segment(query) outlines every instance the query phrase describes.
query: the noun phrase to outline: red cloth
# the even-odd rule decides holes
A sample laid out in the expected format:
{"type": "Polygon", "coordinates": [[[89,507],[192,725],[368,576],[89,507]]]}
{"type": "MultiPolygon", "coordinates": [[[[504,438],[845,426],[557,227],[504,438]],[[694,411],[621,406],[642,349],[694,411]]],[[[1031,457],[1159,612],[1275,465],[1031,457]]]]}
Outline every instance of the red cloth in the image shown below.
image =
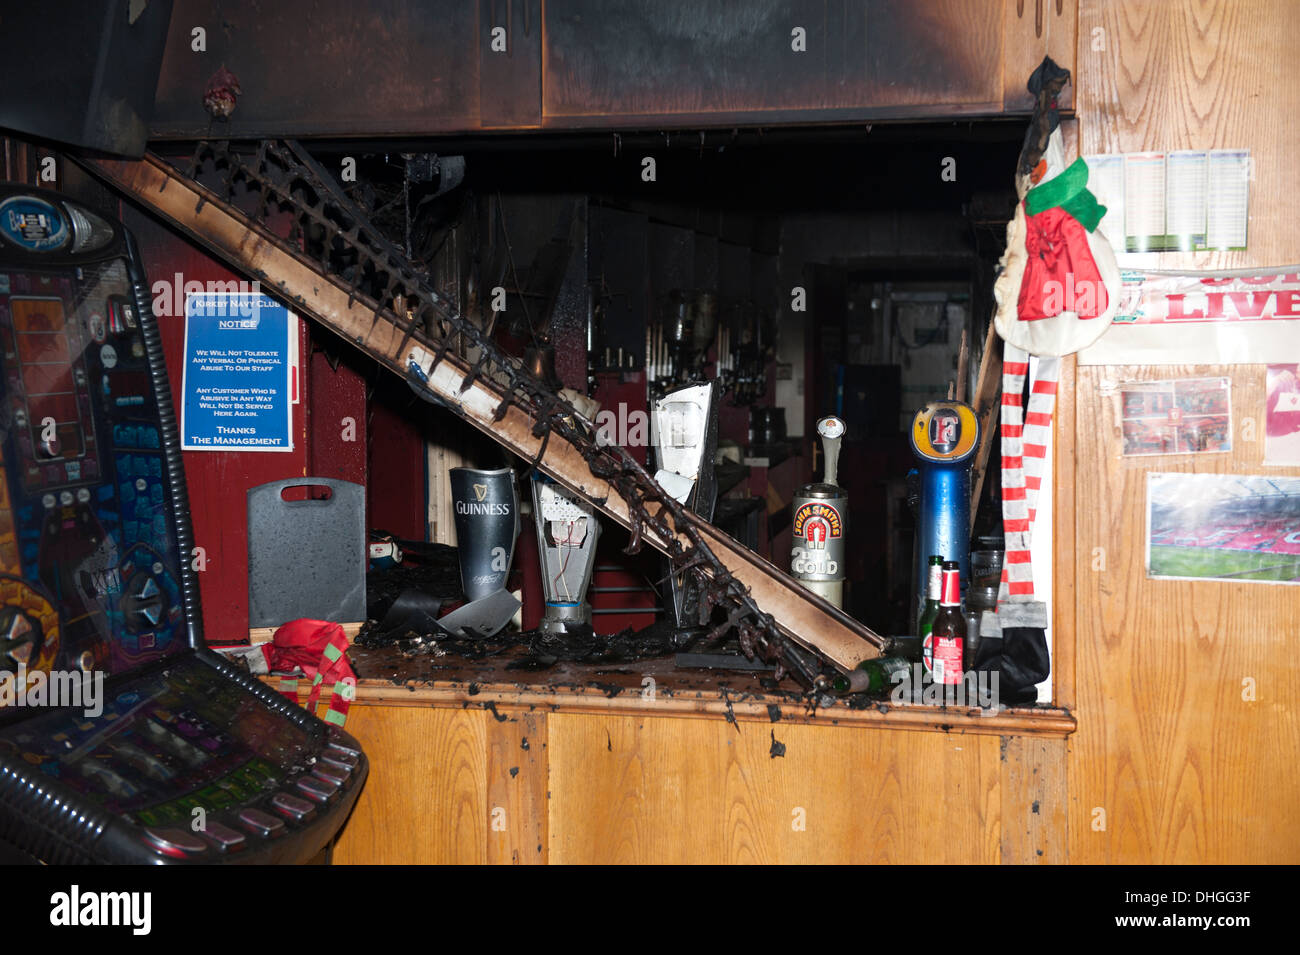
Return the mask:
{"type": "MultiPolygon", "coordinates": [[[[270,672],[301,670],[313,684],[307,703],[308,712],[315,713],[322,690],[326,688],[333,690],[325,719],[340,726],[344,723],[355,689],[355,674],[346,655],[349,645],[341,624],[303,618],[286,623],[276,630],[271,642],[261,647],[270,672]]],[[[296,684],[290,694],[296,700],[296,684]]]]}
{"type": "Polygon", "coordinates": [[[1076,312],[1080,319],[1092,319],[1104,313],[1108,305],[1108,295],[1088,243],[1086,230],[1076,219],[1060,207],[1053,207],[1035,215],[1026,216],[1026,248],[1028,259],[1019,294],[1017,315],[1020,320],[1031,321],[1051,318],[1066,312],[1076,312]]]}
{"type": "Polygon", "coordinates": [[[261,645],[270,672],[289,672],[299,669],[309,678],[314,678],[319,669],[326,646],[337,636],[345,638],[341,624],[303,618],[286,623],[277,629],[271,642],[261,645]]]}

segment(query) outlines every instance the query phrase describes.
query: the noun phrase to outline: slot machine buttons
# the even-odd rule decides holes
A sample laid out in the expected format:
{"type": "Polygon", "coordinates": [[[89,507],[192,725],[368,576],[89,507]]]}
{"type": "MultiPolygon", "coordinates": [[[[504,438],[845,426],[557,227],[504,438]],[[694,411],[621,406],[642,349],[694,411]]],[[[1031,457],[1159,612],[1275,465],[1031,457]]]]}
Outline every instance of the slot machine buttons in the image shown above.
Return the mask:
{"type": "Polygon", "coordinates": [[[312,769],[313,775],[337,787],[341,787],[349,777],[350,771],[345,768],[335,766],[319,764],[312,769]]]}
{"type": "Polygon", "coordinates": [[[333,766],[336,766],[349,772],[355,770],[357,763],[356,757],[342,750],[336,749],[328,749],[321,754],[320,759],[323,762],[333,766]]]}
{"type": "Polygon", "coordinates": [[[355,764],[355,760],[360,757],[361,751],[355,746],[335,736],[328,745],[328,750],[336,751],[351,757],[355,764]]]}
{"type": "Polygon", "coordinates": [[[141,571],[128,581],[122,600],[122,608],[129,627],[137,633],[157,627],[163,618],[164,608],[161,590],[156,579],[150,574],[141,571]]]}
{"type": "Polygon", "coordinates": [[[174,829],[166,829],[146,828],[145,832],[150,842],[163,853],[173,857],[183,857],[190,854],[199,854],[207,851],[209,845],[198,838],[182,830],[174,829]]]}
{"type": "Polygon", "coordinates": [[[0,609],[0,661],[6,661],[14,665],[7,668],[16,670],[18,666],[30,666],[35,662],[42,639],[41,630],[32,618],[18,607],[6,606],[0,609]]]}
{"type": "Polygon", "coordinates": [[[209,821],[201,834],[223,851],[231,851],[236,849],[246,842],[245,836],[233,829],[219,822],[209,821]]]}
{"type": "Polygon", "coordinates": [[[314,812],[314,806],[305,800],[284,792],[277,792],[271,799],[272,805],[282,813],[297,821],[301,821],[314,812]]]}
{"type": "Polygon", "coordinates": [[[256,808],[247,808],[240,811],[239,816],[240,821],[249,831],[259,835],[270,836],[276,835],[284,829],[283,821],[256,808]]]}
{"type": "Polygon", "coordinates": [[[297,788],[318,802],[325,803],[339,792],[339,784],[316,776],[306,776],[296,780],[297,788]]]}

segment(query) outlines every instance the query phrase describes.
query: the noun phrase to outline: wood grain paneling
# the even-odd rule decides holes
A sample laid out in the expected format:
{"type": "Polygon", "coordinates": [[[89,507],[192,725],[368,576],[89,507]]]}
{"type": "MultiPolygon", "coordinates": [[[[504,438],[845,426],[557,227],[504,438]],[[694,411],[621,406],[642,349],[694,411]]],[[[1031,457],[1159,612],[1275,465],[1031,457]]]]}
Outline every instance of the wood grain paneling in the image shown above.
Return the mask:
{"type": "Polygon", "coordinates": [[[486,711],[437,708],[390,708],[354,706],[349,713],[346,729],[360,741],[370,761],[370,777],[335,847],[334,863],[396,864],[487,863],[490,816],[488,811],[489,715],[486,711]]]}
{"type": "MultiPolygon", "coordinates": [[[[1035,100],[1025,87],[1029,77],[1045,56],[1050,56],[1060,66],[1070,70],[1073,76],[1078,18],[1077,0],[1004,0],[1004,47],[1003,66],[1004,108],[1009,111],[1031,111],[1035,100]]],[[[1067,86],[1058,105],[1068,109],[1073,103],[1073,86],[1067,86]]]]}
{"type": "Polygon", "coordinates": [[[333,854],[337,863],[948,863],[1041,863],[1066,861],[1065,739],[741,721],[738,728],[724,720],[608,714],[597,710],[561,714],[500,704],[487,709],[386,703],[353,705],[347,724],[371,759],[371,776],[333,854]]]}
{"type": "MultiPolygon", "coordinates": [[[[1144,568],[1147,472],[1262,473],[1262,441],[1244,441],[1242,421],[1251,416],[1262,435],[1263,366],[1078,368],[1074,420],[1058,425],[1077,469],[1056,500],[1073,502],[1072,552],[1057,556],[1072,563],[1076,601],[1073,700],[1079,731],[1068,743],[1070,861],[1102,863],[1300,862],[1300,724],[1295,696],[1300,664],[1286,646],[1300,617],[1300,595],[1294,587],[1244,583],[1147,580],[1144,568]],[[1231,375],[1235,446],[1231,454],[1122,459],[1113,383],[1190,376],[1231,375]],[[1255,680],[1257,699],[1243,700],[1243,680],[1255,680]]],[[[1254,160],[1249,248],[1239,253],[1164,253],[1146,260],[1166,268],[1268,267],[1300,261],[1294,224],[1300,203],[1295,185],[1300,126],[1288,119],[1300,104],[1296,75],[1300,6],[1281,0],[1133,2],[1081,0],[1078,55],[1080,140],[1082,153],[1248,146],[1254,160]]],[[[1267,469],[1270,474],[1298,474],[1297,469],[1267,469]]]]}
{"type": "Polygon", "coordinates": [[[488,862],[518,864],[545,864],[549,859],[547,823],[549,798],[547,716],[543,713],[520,712],[491,719],[488,724],[488,802],[490,822],[487,845],[488,862]]]}
{"type": "Polygon", "coordinates": [[[1001,860],[1003,864],[1054,864],[1068,862],[1066,741],[1019,737],[1003,737],[1001,744],[1001,860]]]}
{"type": "Polygon", "coordinates": [[[924,733],[872,732],[778,724],[745,724],[741,732],[727,722],[654,718],[552,715],[550,719],[551,811],[552,862],[763,863],[997,862],[1000,848],[999,739],[924,733]],[[784,755],[773,756],[774,741],[784,748],[784,755]]]}
{"type": "Polygon", "coordinates": [[[1290,0],[1080,0],[1076,101],[1081,123],[1082,154],[1249,147],[1254,163],[1248,244],[1246,252],[1160,253],[1152,259],[1158,268],[1237,268],[1291,264],[1300,258],[1294,225],[1300,213],[1300,189],[1295,188],[1296,156],[1300,146],[1300,126],[1293,118],[1300,109],[1300,92],[1295,65],[1300,54],[1300,5],[1290,0]]]}
{"type": "MultiPolygon", "coordinates": [[[[1145,572],[1146,479],[1149,472],[1260,474],[1263,441],[1243,441],[1243,419],[1254,415],[1256,435],[1263,436],[1264,372],[1262,365],[1078,368],[1077,492],[1075,573],[1078,599],[1076,659],[1078,732],[1071,741],[1071,860],[1077,862],[1300,862],[1300,773],[1293,757],[1300,745],[1300,713],[1293,690],[1300,682],[1300,660],[1285,648],[1300,616],[1300,597],[1294,587],[1254,583],[1149,580],[1145,572]],[[1157,380],[1195,375],[1231,375],[1235,449],[1231,454],[1122,458],[1117,385],[1124,380],[1157,380]],[[1243,680],[1255,680],[1257,699],[1243,700],[1243,680]],[[1093,829],[1097,809],[1105,811],[1105,829],[1093,829]]],[[[1268,474],[1300,473],[1270,468],[1268,474]]]]}

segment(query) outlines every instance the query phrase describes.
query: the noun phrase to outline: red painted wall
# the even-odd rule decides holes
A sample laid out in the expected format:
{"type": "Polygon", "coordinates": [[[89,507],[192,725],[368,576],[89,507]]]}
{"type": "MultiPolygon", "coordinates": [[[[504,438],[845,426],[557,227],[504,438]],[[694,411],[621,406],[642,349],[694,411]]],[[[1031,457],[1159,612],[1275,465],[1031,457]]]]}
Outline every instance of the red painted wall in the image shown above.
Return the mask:
{"type": "Polygon", "coordinates": [[[398,392],[389,398],[393,386],[407,387],[385,371],[386,379],[370,400],[367,430],[368,460],[367,516],[368,527],[385,530],[399,538],[423,541],[427,536],[427,483],[425,479],[426,456],[424,434],[415,417],[425,407],[407,393],[398,392]]]}
{"type": "MultiPolygon", "coordinates": [[[[289,452],[228,452],[186,451],[183,455],[196,545],[204,549],[207,566],[198,574],[206,638],[213,643],[229,643],[248,639],[247,515],[246,494],[250,488],[269,481],[308,474],[309,450],[306,409],[313,396],[311,375],[300,375],[300,402],[293,407],[293,451],[289,452]]],[[[149,280],[173,282],[178,272],[184,281],[227,281],[243,279],[154,220],[129,206],[123,206],[122,219],[137,238],[149,280]]],[[[184,315],[158,317],[173,398],[179,410],[184,340],[184,315]]],[[[300,322],[299,355],[310,355],[307,322],[300,322]]]]}
{"type": "Polygon", "coordinates": [[[341,359],[335,367],[325,353],[316,350],[311,356],[308,366],[308,391],[312,400],[307,404],[308,462],[312,476],[339,479],[365,484],[367,471],[366,383],[361,374],[341,359]]]}

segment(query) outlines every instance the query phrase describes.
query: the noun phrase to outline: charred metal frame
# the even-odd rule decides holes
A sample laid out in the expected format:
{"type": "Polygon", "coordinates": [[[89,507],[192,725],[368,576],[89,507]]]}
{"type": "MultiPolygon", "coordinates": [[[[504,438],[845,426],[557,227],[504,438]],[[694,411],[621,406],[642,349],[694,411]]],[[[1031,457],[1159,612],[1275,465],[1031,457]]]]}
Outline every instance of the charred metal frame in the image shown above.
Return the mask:
{"type": "Polygon", "coordinates": [[[244,151],[227,143],[199,142],[186,175],[154,155],[137,162],[86,160],[88,168],[162,216],[236,267],[252,275],[409,382],[424,398],[445,406],[598,507],[632,532],[628,552],[636,552],[645,539],[671,559],[675,573],[692,576],[707,607],[723,607],[727,619],[703,638],[703,646],[715,644],[734,629],[746,655],[774,663],[778,680],[788,671],[811,687],[824,659],[844,671],[882,652],[884,639],[803,588],[797,582],[694,515],[670,497],[623,447],[598,443],[595,428],[570,403],[500,350],[478,325],[449,307],[405,255],[376,229],[327,172],[296,142],[265,141],[244,151]],[[269,218],[289,212],[292,224],[287,241],[266,226],[269,218]],[[385,303],[404,304],[404,316],[385,303]],[[755,600],[755,590],[762,594],[766,610],[755,600]],[[211,189],[195,180],[216,181],[211,189]]]}

